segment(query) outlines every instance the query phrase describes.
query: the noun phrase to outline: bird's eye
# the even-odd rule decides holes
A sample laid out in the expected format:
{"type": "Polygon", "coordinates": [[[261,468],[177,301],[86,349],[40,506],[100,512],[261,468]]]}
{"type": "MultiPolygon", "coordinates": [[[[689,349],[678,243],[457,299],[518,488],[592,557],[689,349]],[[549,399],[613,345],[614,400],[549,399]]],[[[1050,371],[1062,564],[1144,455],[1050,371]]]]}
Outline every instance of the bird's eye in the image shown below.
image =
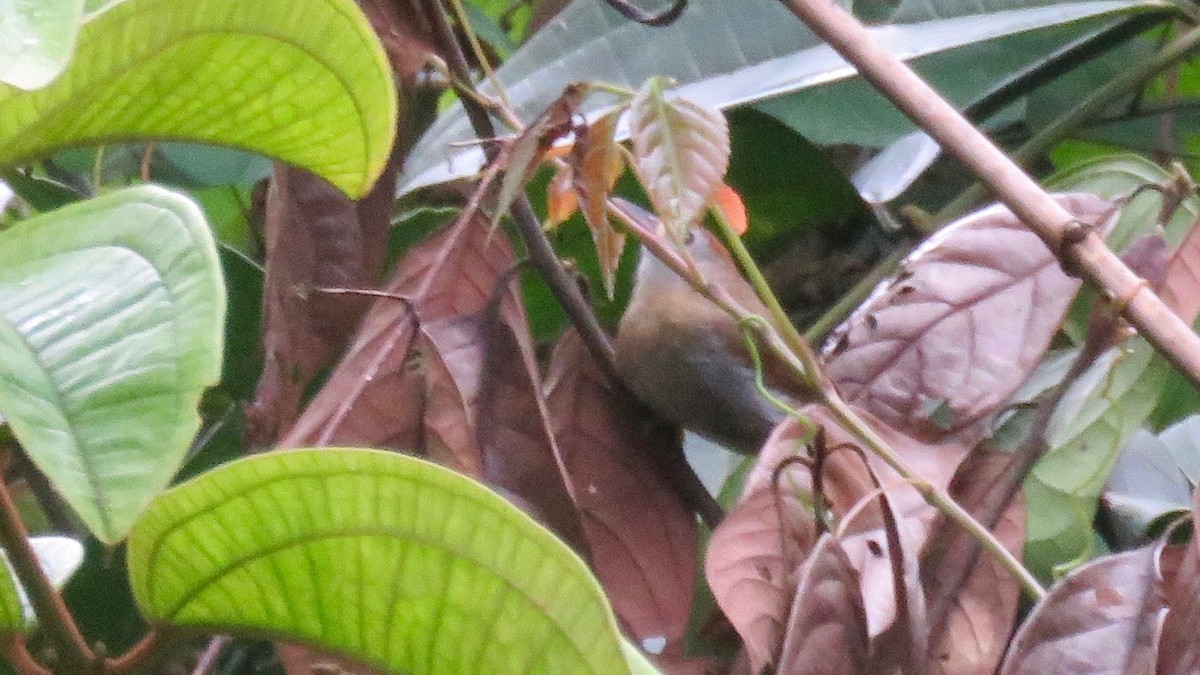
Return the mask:
{"type": "Polygon", "coordinates": [[[695,232],[689,229],[685,234],[684,243],[689,246],[693,243],[695,239],[695,232]]]}

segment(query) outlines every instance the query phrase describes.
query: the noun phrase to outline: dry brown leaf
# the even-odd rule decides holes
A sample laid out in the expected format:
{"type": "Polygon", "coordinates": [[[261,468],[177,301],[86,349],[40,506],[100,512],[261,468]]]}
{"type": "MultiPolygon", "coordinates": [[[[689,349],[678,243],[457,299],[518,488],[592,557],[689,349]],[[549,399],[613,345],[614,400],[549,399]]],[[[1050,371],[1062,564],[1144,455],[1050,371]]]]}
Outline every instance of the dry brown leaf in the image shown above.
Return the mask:
{"type": "Polygon", "coordinates": [[[541,165],[552,146],[574,130],[574,118],[589,90],[586,84],[572,84],[565,87],[562,94],[555,100],[513,139],[504,142],[502,149],[493,161],[505,173],[500,181],[491,222],[493,229],[520,194],[532,173],[541,165]]]}
{"type": "MultiPolygon", "coordinates": [[[[1020,585],[995,559],[980,550],[974,539],[957,525],[939,516],[922,557],[921,573],[929,606],[928,620],[933,631],[929,661],[935,672],[951,675],[992,674],[1002,657],[1012,630],[1020,596],[1020,585]]],[[[1011,454],[978,448],[961,465],[950,487],[950,495],[977,518],[991,496],[991,486],[1011,458],[1011,454]]],[[[1007,548],[1019,557],[1023,546],[1025,527],[1024,503],[1019,495],[1005,510],[993,532],[1007,548]]]]}
{"type": "Polygon", "coordinates": [[[398,276],[372,308],[355,343],[283,443],[294,446],[351,443],[426,453],[434,460],[493,485],[529,509],[568,542],[584,552],[582,529],[549,430],[532,343],[517,289],[512,283],[499,287],[515,262],[506,238],[489,236],[483,217],[458,220],[452,227],[415,247],[400,261],[398,276]]]}
{"type": "Polygon", "coordinates": [[[1048,594],[1034,609],[1015,636],[1001,670],[1001,675],[1059,673],[1063,675],[1101,673],[1152,673],[1155,669],[1158,629],[1163,609],[1160,585],[1155,571],[1156,547],[1152,546],[1103,557],[1076,569],[1051,589],[1048,594]]]}
{"type": "Polygon", "coordinates": [[[386,238],[387,220],[379,221],[374,206],[380,192],[392,193],[394,186],[386,177],[361,203],[367,205],[361,215],[356,204],[327,182],[302,170],[276,164],[266,199],[266,269],[263,322],[264,367],[253,400],[247,409],[248,443],[257,447],[272,445],[297,416],[304,392],[317,372],[328,365],[344,346],[370,302],[365,297],[322,292],[323,288],[372,288],[382,249],[381,236],[386,238]]]}
{"type": "Polygon", "coordinates": [[[554,437],[526,316],[519,298],[519,287],[512,282],[511,294],[497,306],[488,308],[483,318],[481,337],[486,346],[481,368],[479,397],[475,410],[477,443],[483,458],[483,480],[521,498],[533,507],[547,525],[569,544],[586,557],[588,551],[580,514],[575,503],[572,485],[554,437]]]}
{"type": "Polygon", "coordinates": [[[819,541],[799,572],[799,581],[789,618],[777,672],[792,675],[820,674],[825,675],[852,675],[867,672],[869,643],[866,633],[866,623],[857,574],[834,537],[826,533],[819,541]]]}
{"type": "Polygon", "coordinates": [[[682,452],[677,437],[650,422],[602,373],[574,330],[561,337],[553,352],[544,388],[554,431],[566,470],[576,487],[576,496],[592,557],[593,566],[629,636],[641,645],[664,642],[655,659],[672,673],[705,666],[686,659],[682,650],[695,588],[698,539],[696,517],[671,486],[655,456],[682,452]]]}
{"type": "Polygon", "coordinates": [[[816,538],[811,516],[805,505],[787,495],[777,497],[768,491],[760,491],[750,495],[728,514],[713,534],[706,558],[706,575],[718,604],[741,637],[750,660],[753,673],[774,662],[781,645],[795,582],[793,570],[806,558],[816,538]]]}
{"type": "MultiPolygon", "coordinates": [[[[934,443],[954,442],[972,448],[986,431],[984,421],[1004,404],[1037,365],[1081,282],[1063,273],[1055,255],[1005,207],[994,205],[961,219],[929,238],[902,264],[900,275],[885,283],[831,335],[823,354],[829,372],[848,400],[861,406],[889,425],[915,438],[934,443]]],[[[1079,219],[1106,231],[1113,211],[1111,203],[1089,194],[1057,195],[1056,200],[1079,219]]]]}
{"type": "MultiPolygon", "coordinates": [[[[811,504],[812,475],[806,466],[793,459],[804,452],[801,442],[806,436],[806,429],[791,419],[772,432],[745,484],[740,502],[713,532],[706,558],[706,576],[718,604],[743,640],[755,673],[774,661],[781,646],[795,588],[797,570],[810,553],[816,541],[816,529],[811,504]]],[[[873,488],[857,455],[837,452],[825,468],[824,491],[833,511],[843,513],[873,488]]],[[[808,406],[803,412],[810,413],[816,406],[808,406]]]]}
{"type": "Polygon", "coordinates": [[[425,405],[424,422],[425,453],[434,461],[474,478],[481,478],[483,473],[482,453],[476,442],[476,417],[486,345],[481,338],[483,318],[477,313],[423,323],[417,349],[420,354],[426,389],[424,396],[425,405]]]}
{"type": "MultiPolygon", "coordinates": [[[[708,552],[707,576],[719,605],[746,644],[754,669],[769,663],[780,646],[782,628],[793,599],[794,574],[812,546],[814,528],[810,500],[811,472],[793,457],[804,452],[798,443],[805,433],[798,423],[789,420],[776,429],[746,480],[742,500],[715,532],[708,552]],[[772,486],[783,485],[783,492],[772,486]]],[[[824,496],[836,520],[849,512],[867,495],[873,499],[856,514],[840,544],[859,575],[869,636],[878,636],[894,624],[897,614],[894,572],[882,514],[864,458],[884,486],[899,530],[905,587],[909,596],[902,616],[916,633],[904,629],[904,641],[924,645],[923,601],[918,587],[915,558],[937,513],[875,456],[847,449],[860,444],[822,408],[812,404],[800,410],[813,424],[824,428],[830,455],[822,471],[824,496]]],[[[938,462],[952,467],[964,453],[958,446],[931,447],[896,432],[863,411],[857,411],[901,456],[918,458],[917,473],[944,487],[951,475],[938,462]]]]}
{"type": "Polygon", "coordinates": [[[319,392],[280,444],[290,448],[308,445],[352,444],[415,451],[423,445],[422,420],[425,387],[421,359],[413,344],[420,324],[481,311],[490,299],[498,279],[515,263],[505,237],[488,237],[485,219],[479,217],[459,222],[422,242],[403,257],[385,291],[394,296],[375,299],[351,346],[319,392]],[[419,308],[419,320],[413,310],[419,308]]]}
{"type": "Polygon", "coordinates": [[[1192,675],[1200,671],[1200,642],[1197,638],[1197,628],[1200,624],[1200,489],[1194,490],[1192,521],[1192,540],[1187,546],[1177,570],[1170,572],[1163,570],[1166,587],[1166,601],[1168,612],[1163,625],[1158,652],[1157,675],[1192,675]]]}
{"type": "Polygon", "coordinates": [[[1184,317],[1185,321],[1190,321],[1200,313],[1200,227],[1194,224],[1174,253],[1169,264],[1164,288],[1161,292],[1162,299],[1177,315],[1184,317]]]}
{"type": "Polygon", "coordinates": [[[592,235],[600,265],[602,279],[608,298],[613,299],[617,269],[625,243],[625,234],[613,228],[608,219],[607,198],[624,169],[623,156],[614,136],[616,126],[620,111],[613,111],[578,132],[571,156],[575,191],[581,209],[592,235]]]}

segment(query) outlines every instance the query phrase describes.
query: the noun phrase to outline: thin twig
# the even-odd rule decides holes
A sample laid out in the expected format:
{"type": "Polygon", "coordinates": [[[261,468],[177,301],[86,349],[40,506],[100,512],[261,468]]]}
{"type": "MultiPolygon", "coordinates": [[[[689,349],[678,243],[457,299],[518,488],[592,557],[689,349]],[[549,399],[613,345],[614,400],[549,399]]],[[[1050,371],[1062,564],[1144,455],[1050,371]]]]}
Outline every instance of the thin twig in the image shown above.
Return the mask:
{"type": "Polygon", "coordinates": [[[191,675],[211,675],[219,663],[220,655],[233,639],[229,636],[225,635],[220,635],[212,638],[199,657],[191,675]]]}
{"type": "Polygon", "coordinates": [[[28,534],[6,484],[0,479],[0,542],[18,579],[26,591],[39,621],[39,625],[55,652],[58,663],[69,672],[86,672],[96,663],[96,656],[87,644],[61,596],[44,572],[30,543],[28,534]]]}
{"type": "Polygon", "coordinates": [[[3,640],[3,654],[6,660],[22,675],[53,675],[52,671],[38,663],[29,652],[24,633],[14,633],[3,640]]]}
{"type": "Polygon", "coordinates": [[[154,627],[142,639],[122,655],[104,660],[104,668],[102,672],[106,675],[129,675],[137,673],[159,672],[161,661],[167,657],[174,645],[173,639],[178,635],[178,630],[165,627],[154,627]]]}

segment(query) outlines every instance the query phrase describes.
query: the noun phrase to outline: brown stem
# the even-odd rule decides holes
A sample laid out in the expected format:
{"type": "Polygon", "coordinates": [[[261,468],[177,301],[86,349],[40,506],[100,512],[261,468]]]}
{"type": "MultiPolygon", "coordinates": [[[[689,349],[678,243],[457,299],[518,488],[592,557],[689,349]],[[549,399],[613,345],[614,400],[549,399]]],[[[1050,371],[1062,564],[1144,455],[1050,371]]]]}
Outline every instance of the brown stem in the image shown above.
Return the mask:
{"type": "Polygon", "coordinates": [[[95,666],[96,656],[86,643],[60,594],[43,571],[29,540],[28,533],[6,485],[0,480],[0,541],[19,580],[26,591],[39,621],[39,625],[56,654],[59,663],[69,672],[85,673],[95,666]]]}
{"type": "MultiPolygon", "coordinates": [[[[587,300],[568,272],[564,269],[542,231],[540,224],[526,196],[522,193],[514,202],[510,210],[519,234],[527,248],[531,261],[580,334],[586,346],[606,374],[619,383],[611,343],[587,300]]],[[[440,2],[433,2],[428,14],[434,26],[439,48],[455,79],[464,87],[470,82],[469,67],[440,2]]],[[[495,128],[487,112],[477,101],[476,96],[461,96],[461,101],[474,131],[480,139],[489,139],[495,136],[495,128]]],[[[490,160],[494,158],[495,149],[485,148],[490,160]]]]}
{"type": "Polygon", "coordinates": [[[53,675],[51,671],[34,660],[27,647],[24,634],[17,633],[7,637],[3,642],[3,653],[6,660],[22,675],[53,675]]]}
{"type": "Polygon", "coordinates": [[[166,658],[172,646],[172,638],[176,635],[176,631],[162,627],[154,627],[140,641],[119,657],[105,660],[103,672],[107,675],[124,675],[138,673],[160,672],[158,668],[162,660],[166,658]]]}
{"type": "Polygon", "coordinates": [[[980,178],[1030,229],[1034,232],[1069,265],[1074,265],[1086,280],[1113,298],[1131,298],[1122,313],[1156,349],[1200,389],[1200,337],[1165,305],[1105,244],[1101,236],[1093,231],[1064,244],[1064,233],[1079,225],[1070,213],[1052,199],[1037,183],[913,71],[873,41],[863,26],[832,0],[781,0],[786,6],[855,67],[859,73],[898,108],[980,178]]]}

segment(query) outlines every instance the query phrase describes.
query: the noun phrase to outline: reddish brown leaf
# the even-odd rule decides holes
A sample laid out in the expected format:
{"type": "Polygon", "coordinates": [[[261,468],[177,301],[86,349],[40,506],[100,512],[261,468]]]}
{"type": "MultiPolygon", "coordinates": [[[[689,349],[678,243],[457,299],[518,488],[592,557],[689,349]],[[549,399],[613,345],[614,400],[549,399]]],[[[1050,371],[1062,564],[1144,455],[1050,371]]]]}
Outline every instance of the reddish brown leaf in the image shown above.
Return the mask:
{"type": "Polygon", "coordinates": [[[1004,675],[1024,673],[1041,675],[1045,673],[1153,673],[1155,664],[1158,627],[1163,606],[1155,570],[1156,547],[1146,547],[1104,557],[1078,568],[1053,587],[1047,596],[1033,611],[1016,635],[1000,672],[1004,675]]]}
{"type": "Polygon", "coordinates": [[[1168,612],[1163,625],[1158,654],[1157,673],[1161,675],[1192,675],[1200,671],[1200,642],[1197,638],[1197,628],[1200,624],[1200,488],[1193,495],[1192,540],[1188,545],[1177,570],[1170,572],[1163,570],[1166,586],[1166,601],[1168,612]]]}
{"type": "Polygon", "coordinates": [[[430,454],[433,459],[485,481],[519,499],[569,542],[582,549],[582,530],[560,466],[541,395],[533,349],[515,287],[497,288],[515,262],[506,238],[489,236],[481,217],[460,219],[454,226],[414,248],[400,263],[398,274],[386,291],[392,296],[377,299],[354,344],[286,439],[285,446],[354,443],[430,454]]]}
{"type": "MultiPolygon", "coordinates": [[[[899,276],[881,285],[849,319],[832,334],[824,353],[829,372],[849,401],[857,403],[897,430],[930,442],[954,441],[971,448],[985,432],[984,420],[999,409],[1035,367],[1056,331],[1080,281],[1063,273],[1054,254],[1008,210],[996,204],[960,220],[931,237],[903,262],[899,276]]],[[[1107,230],[1113,205],[1092,195],[1074,194],[1055,198],[1079,219],[1107,230]]]]}
{"type": "Polygon", "coordinates": [[[530,505],[556,533],[580,552],[588,551],[580,516],[572,495],[572,482],[567,476],[561,455],[554,438],[524,309],[519,300],[519,290],[515,282],[505,303],[487,309],[482,336],[486,345],[478,403],[476,407],[476,440],[483,457],[483,480],[518,496],[530,505]]]}
{"type": "MultiPolygon", "coordinates": [[[[792,419],[777,427],[764,446],[752,474],[748,475],[740,502],[714,531],[706,557],[706,576],[718,604],[742,638],[754,673],[773,662],[780,648],[796,581],[795,573],[815,545],[816,535],[814,516],[807,502],[811,500],[812,475],[804,464],[793,461],[798,453],[803,453],[804,428],[792,419]]],[[[857,456],[838,453],[825,475],[825,494],[834,510],[844,513],[859,497],[873,489],[857,456]]]]}
{"type": "Polygon", "coordinates": [[[750,660],[752,672],[758,672],[773,661],[781,644],[794,586],[793,570],[805,559],[816,538],[812,518],[805,505],[789,495],[776,496],[765,490],[751,494],[732,510],[714,532],[706,558],[706,576],[719,605],[741,637],[750,660]]]}
{"type": "Polygon", "coordinates": [[[1193,225],[1175,252],[1169,264],[1164,288],[1160,291],[1164,302],[1178,315],[1189,321],[1193,320],[1200,311],[1200,227],[1193,225]]]}
{"type": "Polygon", "coordinates": [[[429,36],[431,32],[423,18],[411,12],[412,4],[387,0],[357,0],[383,46],[394,71],[404,83],[411,83],[415,77],[428,63],[429,57],[435,53],[429,36]]]}
{"type": "MultiPolygon", "coordinates": [[[[364,297],[323,293],[322,288],[366,288],[373,285],[375,272],[369,265],[378,263],[376,232],[386,232],[386,219],[381,229],[376,222],[361,222],[355,203],[320,178],[298,169],[276,164],[266,199],[266,275],[264,291],[264,369],[248,412],[248,441],[255,446],[271,445],[297,415],[303,394],[317,372],[328,364],[343,347],[369,303],[364,297]]],[[[395,187],[384,180],[377,189],[391,192],[395,187]]]]}
{"type": "Polygon", "coordinates": [[[866,672],[869,646],[866,631],[866,621],[856,572],[834,537],[827,534],[821,538],[801,569],[780,658],[778,672],[793,675],[816,673],[827,675],[843,674],[850,675],[866,672]]]}
{"type": "Polygon", "coordinates": [[[613,228],[608,219],[606,200],[624,168],[623,156],[614,137],[615,130],[620,111],[613,111],[578,132],[571,159],[574,170],[574,185],[578,200],[594,241],[606,292],[609,298],[613,297],[617,267],[624,249],[625,234],[613,228]]]}
{"type": "MultiPolygon", "coordinates": [[[[798,443],[804,434],[800,425],[790,420],[774,430],[746,481],[741,502],[715,531],[708,551],[707,576],[719,605],[746,644],[754,669],[769,663],[780,644],[782,628],[792,602],[793,575],[813,544],[813,514],[808,504],[812,473],[794,458],[805,453],[798,443]]],[[[840,544],[860,576],[869,636],[877,636],[892,625],[897,615],[893,568],[882,515],[863,456],[848,448],[860,445],[824,409],[812,404],[801,410],[813,424],[824,428],[830,455],[822,471],[824,496],[835,519],[843,517],[867,495],[873,500],[856,514],[840,544]]],[[[906,588],[916,585],[915,552],[923,545],[935,513],[913,489],[898,481],[893,471],[867,452],[866,459],[885,487],[900,531],[906,588]]],[[[946,485],[950,475],[943,465],[954,466],[963,451],[956,446],[928,447],[887,427],[864,411],[858,412],[901,456],[914,458],[916,472],[935,484],[946,485]]],[[[919,594],[910,591],[906,613],[923,608],[919,594]]],[[[923,632],[924,623],[918,610],[913,617],[918,639],[923,632]]]]}
{"type": "Polygon", "coordinates": [[[400,262],[385,291],[397,297],[377,298],[363,322],[350,349],[283,441],[283,446],[353,444],[413,451],[422,447],[422,413],[425,387],[419,353],[412,347],[418,325],[482,311],[491,296],[496,282],[515,262],[504,237],[489,237],[482,217],[461,221],[413,248],[400,262]]]}
{"type": "MultiPolygon", "coordinates": [[[[921,574],[929,607],[928,620],[933,631],[929,661],[934,671],[950,675],[992,674],[1003,656],[1018,606],[1020,587],[1015,579],[989,555],[981,554],[977,542],[959,526],[939,516],[922,557],[921,574]]],[[[1012,454],[978,448],[960,467],[950,487],[950,494],[974,516],[979,517],[981,510],[990,508],[991,488],[1010,459],[1012,454]]],[[[993,533],[1013,552],[1019,556],[1024,542],[1025,520],[1024,504],[1019,495],[1005,510],[993,533]]]]}
{"type": "Polygon", "coordinates": [[[477,444],[475,415],[480,391],[480,380],[487,347],[482,337],[484,318],[477,314],[451,317],[423,324],[417,348],[420,354],[426,383],[424,424],[425,452],[431,459],[469,476],[481,479],[483,471],[482,453],[477,444]]]}
{"type": "Polygon", "coordinates": [[[642,645],[661,643],[658,661],[675,673],[687,666],[682,647],[695,589],[698,540],[696,518],[671,485],[654,457],[669,453],[681,453],[677,437],[655,426],[604,376],[575,332],[569,331],[554,348],[545,385],[551,419],[566,471],[574,483],[594,568],[629,636],[642,645]]]}

